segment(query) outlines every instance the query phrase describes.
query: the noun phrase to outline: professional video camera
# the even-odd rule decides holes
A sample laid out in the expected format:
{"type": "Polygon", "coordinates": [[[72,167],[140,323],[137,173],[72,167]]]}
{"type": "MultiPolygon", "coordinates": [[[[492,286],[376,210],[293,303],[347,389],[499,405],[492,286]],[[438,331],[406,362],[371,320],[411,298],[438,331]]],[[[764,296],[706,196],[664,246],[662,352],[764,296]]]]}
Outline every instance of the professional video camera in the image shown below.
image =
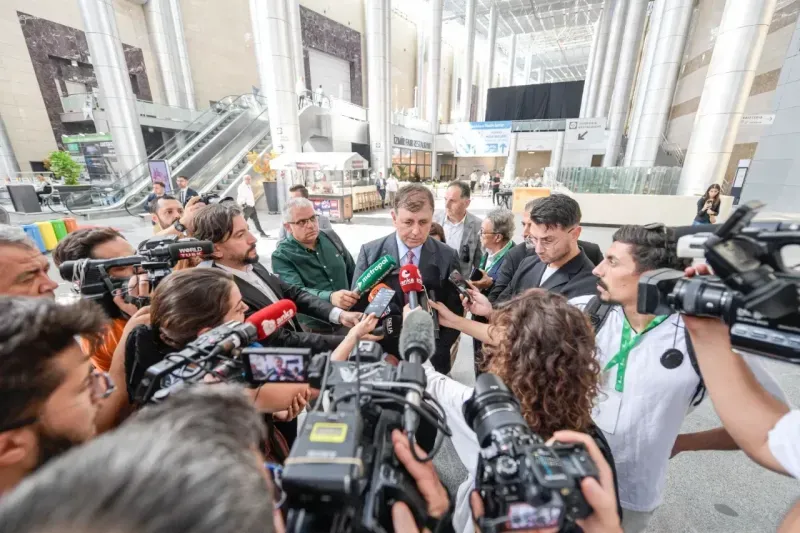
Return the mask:
{"type": "Polygon", "coordinates": [[[525,529],[539,529],[559,527],[590,515],[593,511],[581,493],[580,483],[584,477],[599,477],[598,469],[582,444],[556,444],[548,447],[542,439],[531,431],[521,414],[519,402],[497,376],[487,373],[477,377],[473,395],[463,406],[465,421],[475,430],[481,448],[476,475],[476,488],[484,502],[485,514],[479,521],[480,532],[487,533],[525,529]]]}
{"type": "MultiPolygon", "coordinates": [[[[706,260],[716,275],[685,278],[683,272],[669,269],[659,269],[642,275],[639,285],[638,312],[661,315],[676,311],[689,315],[722,318],[730,327],[731,341],[735,348],[800,364],[800,275],[789,262],[789,254],[800,245],[800,226],[795,222],[751,223],[764,204],[757,202],[750,202],[737,209],[715,234],[709,235],[702,245],[706,260]]],[[[692,248],[679,243],[679,250],[692,248]]]]}
{"type": "Polygon", "coordinates": [[[229,196],[225,197],[221,197],[218,193],[207,193],[200,196],[200,201],[207,205],[228,202],[235,202],[234,198],[229,196]]]}
{"type": "Polygon", "coordinates": [[[406,318],[400,341],[401,353],[405,359],[395,368],[381,361],[382,349],[373,342],[360,342],[347,362],[331,362],[324,371],[312,367],[310,382],[332,397],[327,411],[320,411],[321,399],[309,414],[285,463],[280,485],[285,495],[287,533],[310,532],[392,532],[391,508],[394,502],[403,501],[409,506],[420,528],[427,523],[427,506],[412,478],[394,455],[391,434],[394,429],[406,430],[411,441],[424,431],[425,425],[418,426],[421,418],[428,427],[439,431],[432,449],[424,461],[430,460],[441,446],[443,435],[450,435],[443,408],[424,392],[425,376],[420,362],[434,352],[433,326],[429,313],[412,313],[406,318]]]}
{"type": "Polygon", "coordinates": [[[95,301],[100,304],[110,318],[122,318],[123,314],[113,301],[113,293],[120,289],[126,296],[126,300],[140,307],[149,303],[147,297],[134,299],[127,297],[128,277],[114,276],[113,269],[118,268],[135,267],[136,273],[146,275],[152,291],[168,275],[179,260],[197,257],[206,257],[213,252],[213,244],[209,241],[200,241],[188,238],[181,239],[176,236],[157,236],[143,242],[138,249],[138,255],[112,259],[85,259],[61,263],[59,270],[61,277],[65,280],[72,281],[83,298],[95,301]]]}

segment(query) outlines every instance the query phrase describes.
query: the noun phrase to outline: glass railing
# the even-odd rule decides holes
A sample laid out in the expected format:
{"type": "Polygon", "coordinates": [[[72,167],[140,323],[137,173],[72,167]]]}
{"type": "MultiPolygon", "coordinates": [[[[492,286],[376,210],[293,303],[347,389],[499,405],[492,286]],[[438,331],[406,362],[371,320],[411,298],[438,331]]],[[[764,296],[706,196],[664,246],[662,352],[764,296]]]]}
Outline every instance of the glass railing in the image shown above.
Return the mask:
{"type": "MultiPolygon", "coordinates": [[[[136,105],[137,111],[140,116],[157,118],[163,120],[170,120],[191,123],[203,113],[200,111],[176,106],[172,106],[136,99],[136,105]]],[[[79,93],[60,97],[64,113],[80,113],[84,112],[88,109],[103,111],[105,107],[102,96],[98,96],[93,93],[79,93]]]]}
{"type": "Polygon", "coordinates": [[[304,90],[302,94],[298,94],[298,109],[300,111],[312,105],[324,108],[328,108],[340,115],[356,120],[363,121],[367,121],[367,111],[365,108],[342,99],[328,95],[319,95],[309,90],[304,90]]]}
{"type": "Polygon", "coordinates": [[[414,115],[401,112],[394,112],[391,116],[392,124],[427,133],[431,133],[431,123],[427,120],[425,120],[414,115]]]}
{"type": "Polygon", "coordinates": [[[681,167],[566,167],[559,170],[556,178],[559,185],[565,187],[575,193],[616,194],[676,195],[681,172],[681,167]]]}

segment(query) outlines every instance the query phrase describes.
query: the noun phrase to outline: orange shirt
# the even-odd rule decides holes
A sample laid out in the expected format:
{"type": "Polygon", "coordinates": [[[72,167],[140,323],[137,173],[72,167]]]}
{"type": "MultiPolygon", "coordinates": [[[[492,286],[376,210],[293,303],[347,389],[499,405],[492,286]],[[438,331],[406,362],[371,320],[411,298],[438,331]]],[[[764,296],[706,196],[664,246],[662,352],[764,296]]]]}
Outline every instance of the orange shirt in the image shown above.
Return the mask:
{"type": "Polygon", "coordinates": [[[93,350],[90,342],[86,339],[81,338],[81,346],[85,353],[88,353],[94,366],[98,369],[104,372],[109,372],[114,352],[121,339],[124,328],[127,323],[127,319],[121,318],[117,318],[112,320],[99,342],[98,347],[93,350]]]}

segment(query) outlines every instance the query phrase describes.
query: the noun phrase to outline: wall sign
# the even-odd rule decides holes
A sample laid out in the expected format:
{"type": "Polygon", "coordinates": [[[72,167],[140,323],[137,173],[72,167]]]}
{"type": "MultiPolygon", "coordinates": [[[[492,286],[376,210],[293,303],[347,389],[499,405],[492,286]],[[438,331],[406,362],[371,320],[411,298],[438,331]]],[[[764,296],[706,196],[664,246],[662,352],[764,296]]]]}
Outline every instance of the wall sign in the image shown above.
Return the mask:
{"type": "Polygon", "coordinates": [[[508,155],[511,137],[512,121],[496,121],[492,122],[477,122],[457,124],[453,135],[453,140],[455,147],[455,156],[460,157],[504,157],[508,155]]]}
{"type": "Polygon", "coordinates": [[[401,136],[393,135],[393,144],[396,146],[400,146],[426,150],[432,150],[432,143],[424,141],[407,138],[401,136]]]}

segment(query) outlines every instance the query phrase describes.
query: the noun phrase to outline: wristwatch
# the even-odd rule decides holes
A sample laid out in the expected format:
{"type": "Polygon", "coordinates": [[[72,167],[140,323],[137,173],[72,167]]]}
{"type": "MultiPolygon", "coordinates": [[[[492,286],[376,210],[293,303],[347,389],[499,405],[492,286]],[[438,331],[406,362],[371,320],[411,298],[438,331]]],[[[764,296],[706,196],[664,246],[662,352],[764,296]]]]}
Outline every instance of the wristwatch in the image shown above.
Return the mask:
{"type": "Polygon", "coordinates": [[[181,224],[180,220],[178,220],[174,222],[173,227],[179,232],[183,234],[186,234],[187,229],[186,228],[183,224],[181,224]]]}

